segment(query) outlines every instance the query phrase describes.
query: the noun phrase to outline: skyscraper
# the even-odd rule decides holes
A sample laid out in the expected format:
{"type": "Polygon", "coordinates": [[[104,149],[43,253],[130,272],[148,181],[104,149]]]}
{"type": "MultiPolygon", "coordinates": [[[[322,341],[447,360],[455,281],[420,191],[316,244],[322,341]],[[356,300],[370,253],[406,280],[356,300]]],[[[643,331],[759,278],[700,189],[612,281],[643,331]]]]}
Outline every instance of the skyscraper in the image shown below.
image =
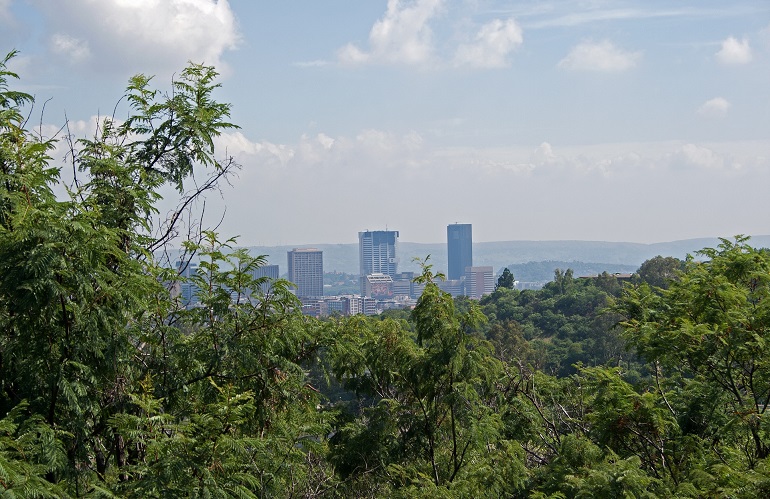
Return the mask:
{"type": "Polygon", "coordinates": [[[448,271],[447,274],[447,280],[460,280],[465,274],[465,269],[472,266],[472,224],[452,224],[447,226],[448,271]]]}
{"type": "Polygon", "coordinates": [[[299,297],[310,297],[323,296],[323,251],[313,248],[296,248],[287,252],[288,260],[288,279],[296,285],[296,295],[299,297]]]}
{"type": "Polygon", "coordinates": [[[396,277],[398,260],[397,257],[397,244],[399,233],[398,231],[366,231],[358,233],[359,237],[360,273],[361,277],[376,273],[381,273],[392,277],[396,277]]]}

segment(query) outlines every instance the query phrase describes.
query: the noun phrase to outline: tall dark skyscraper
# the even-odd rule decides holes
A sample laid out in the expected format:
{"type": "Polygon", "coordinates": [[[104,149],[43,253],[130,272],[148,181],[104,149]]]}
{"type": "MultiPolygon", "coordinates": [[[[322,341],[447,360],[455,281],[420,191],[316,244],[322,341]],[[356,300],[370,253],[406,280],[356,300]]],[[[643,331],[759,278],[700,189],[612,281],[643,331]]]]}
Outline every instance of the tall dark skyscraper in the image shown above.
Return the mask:
{"type": "Polygon", "coordinates": [[[399,231],[366,231],[359,233],[360,275],[363,277],[375,273],[380,273],[385,274],[391,277],[396,277],[398,260],[397,257],[397,243],[399,235],[399,231]]]}
{"type": "Polygon", "coordinates": [[[452,224],[447,226],[448,271],[447,274],[447,279],[452,280],[460,280],[465,274],[465,269],[472,266],[472,224],[452,224]]]}

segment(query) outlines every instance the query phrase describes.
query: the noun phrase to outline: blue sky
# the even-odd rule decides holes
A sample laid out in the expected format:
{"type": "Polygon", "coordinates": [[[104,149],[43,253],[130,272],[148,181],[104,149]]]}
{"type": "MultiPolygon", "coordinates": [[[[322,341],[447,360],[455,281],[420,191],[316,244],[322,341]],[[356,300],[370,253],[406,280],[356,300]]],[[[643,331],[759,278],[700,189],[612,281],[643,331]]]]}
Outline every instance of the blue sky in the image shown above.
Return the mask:
{"type": "Polygon", "coordinates": [[[153,74],[162,89],[188,60],[216,65],[223,78],[218,98],[233,103],[233,121],[242,127],[217,139],[221,151],[235,156],[243,168],[229,186],[207,200],[207,216],[212,225],[227,207],[220,231],[246,245],[354,243],[359,230],[399,229],[402,241],[442,242],[448,222],[473,223],[475,241],[562,239],[655,242],[695,237],[770,234],[770,3],[763,1],[558,1],[428,0],[396,1],[308,0],[289,2],[185,0],[0,0],[0,48],[21,50],[11,67],[22,77],[20,87],[46,104],[42,122],[52,135],[68,119],[74,134],[91,134],[99,115],[111,114],[131,74],[153,74]]]}

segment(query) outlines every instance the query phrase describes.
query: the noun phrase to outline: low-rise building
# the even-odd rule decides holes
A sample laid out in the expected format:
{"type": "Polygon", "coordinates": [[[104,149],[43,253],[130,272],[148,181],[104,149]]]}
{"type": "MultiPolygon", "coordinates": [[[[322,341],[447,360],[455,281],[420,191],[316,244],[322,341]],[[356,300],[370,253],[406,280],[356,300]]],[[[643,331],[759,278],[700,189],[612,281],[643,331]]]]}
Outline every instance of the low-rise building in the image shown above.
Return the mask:
{"type": "Polygon", "coordinates": [[[472,299],[479,299],[483,296],[494,292],[495,283],[493,266],[475,266],[473,267],[466,267],[465,272],[465,295],[472,299]]]}

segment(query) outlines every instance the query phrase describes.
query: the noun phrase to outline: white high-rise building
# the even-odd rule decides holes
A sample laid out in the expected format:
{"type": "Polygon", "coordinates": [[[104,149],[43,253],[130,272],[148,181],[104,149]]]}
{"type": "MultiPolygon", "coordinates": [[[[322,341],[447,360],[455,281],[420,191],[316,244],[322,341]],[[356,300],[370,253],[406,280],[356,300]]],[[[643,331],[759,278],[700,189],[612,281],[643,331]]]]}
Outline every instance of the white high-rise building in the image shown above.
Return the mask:
{"type": "Polygon", "coordinates": [[[360,273],[362,277],[372,274],[379,273],[394,277],[396,276],[398,263],[397,252],[397,244],[399,235],[399,231],[389,231],[367,231],[358,233],[359,237],[360,273]]]}
{"type": "Polygon", "coordinates": [[[323,251],[313,248],[296,248],[287,252],[288,260],[288,279],[296,285],[296,295],[299,297],[318,297],[323,296],[323,251]]]}

